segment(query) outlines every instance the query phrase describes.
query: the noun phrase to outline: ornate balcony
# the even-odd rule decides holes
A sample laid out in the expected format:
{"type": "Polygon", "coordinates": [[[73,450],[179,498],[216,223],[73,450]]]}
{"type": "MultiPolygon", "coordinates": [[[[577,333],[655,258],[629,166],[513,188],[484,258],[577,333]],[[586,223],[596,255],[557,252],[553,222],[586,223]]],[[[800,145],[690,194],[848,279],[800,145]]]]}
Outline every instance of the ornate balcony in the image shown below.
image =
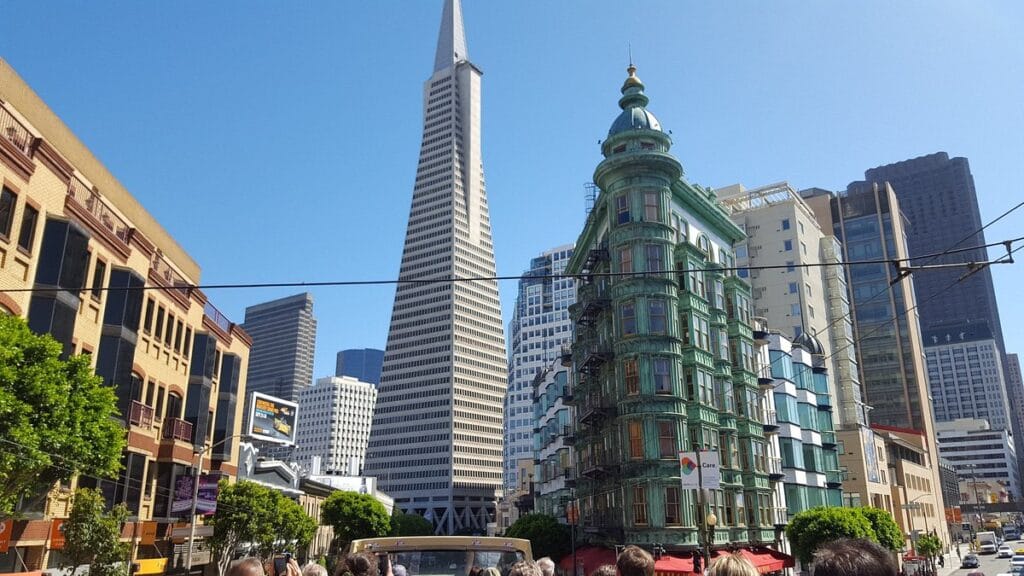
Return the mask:
{"type": "Polygon", "coordinates": [[[767,469],[770,481],[778,481],[783,479],[785,475],[783,471],[782,463],[782,459],[778,457],[772,457],[767,459],[767,469]]]}
{"type": "Polygon", "coordinates": [[[788,525],[789,516],[787,508],[783,507],[776,507],[772,509],[773,522],[776,529],[781,529],[788,525]]]}
{"type": "Polygon", "coordinates": [[[761,344],[767,344],[768,340],[769,331],[767,319],[760,317],[752,317],[751,319],[753,335],[754,340],[761,344]]]}
{"type": "Polygon", "coordinates": [[[585,425],[597,425],[607,419],[613,418],[616,411],[614,406],[602,394],[595,393],[587,395],[583,403],[579,408],[579,423],[585,425]]]}
{"type": "Polygon", "coordinates": [[[762,422],[764,430],[767,433],[775,432],[780,428],[777,419],[777,412],[773,410],[763,413],[763,422],[762,422]]]}
{"type": "Polygon", "coordinates": [[[128,246],[130,227],[128,223],[114,212],[97,190],[91,189],[84,183],[76,177],[72,177],[68,185],[67,196],[68,203],[72,204],[90,225],[98,229],[109,238],[117,243],[122,250],[126,250],[128,246]]]}
{"type": "Polygon", "coordinates": [[[138,401],[132,401],[130,406],[128,422],[132,425],[147,428],[152,427],[154,412],[152,408],[138,401]]]}
{"type": "Polygon", "coordinates": [[[35,139],[28,129],[6,110],[0,107],[0,135],[12,144],[23,154],[29,156],[35,139]]]}
{"type": "Polygon", "coordinates": [[[167,418],[163,425],[163,438],[166,440],[170,439],[176,441],[191,442],[193,427],[191,423],[179,418],[167,418]]]}
{"type": "Polygon", "coordinates": [[[595,324],[603,311],[610,307],[610,300],[607,294],[606,282],[602,280],[586,281],[579,287],[577,305],[575,311],[577,323],[583,326],[590,326],[595,324]]]}
{"type": "Polygon", "coordinates": [[[581,360],[578,367],[579,372],[590,375],[596,374],[604,363],[612,359],[613,353],[611,345],[603,342],[589,341],[591,342],[584,342],[580,349],[581,360]]]}

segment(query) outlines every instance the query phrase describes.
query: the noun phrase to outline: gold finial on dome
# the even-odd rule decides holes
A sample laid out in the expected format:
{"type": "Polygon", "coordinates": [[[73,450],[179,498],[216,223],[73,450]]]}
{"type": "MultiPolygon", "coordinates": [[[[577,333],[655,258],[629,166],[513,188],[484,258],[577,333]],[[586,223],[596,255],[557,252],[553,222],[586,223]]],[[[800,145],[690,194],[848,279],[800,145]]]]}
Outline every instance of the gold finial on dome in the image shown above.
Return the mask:
{"type": "Polygon", "coordinates": [[[631,63],[628,67],[627,71],[629,75],[625,82],[625,86],[642,86],[642,82],[636,75],[636,66],[631,63]]]}

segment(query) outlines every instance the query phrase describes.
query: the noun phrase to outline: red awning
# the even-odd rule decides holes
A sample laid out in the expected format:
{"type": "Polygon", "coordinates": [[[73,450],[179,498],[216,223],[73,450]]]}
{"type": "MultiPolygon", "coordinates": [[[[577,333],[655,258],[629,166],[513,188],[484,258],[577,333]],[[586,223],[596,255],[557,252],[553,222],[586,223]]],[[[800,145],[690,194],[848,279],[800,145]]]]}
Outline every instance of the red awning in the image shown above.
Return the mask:
{"type": "MultiPolygon", "coordinates": [[[[616,562],[616,555],[614,549],[603,548],[588,546],[589,547],[577,548],[575,557],[577,565],[582,565],[583,574],[588,575],[595,569],[600,566],[606,564],[610,564],[614,565],[616,562]]],[[[566,574],[574,575],[573,562],[573,554],[569,553],[560,560],[559,565],[566,574]]]]}
{"type": "Polygon", "coordinates": [[[760,573],[766,573],[778,571],[788,567],[794,567],[795,563],[793,557],[773,549],[748,550],[744,548],[737,552],[746,558],[758,569],[760,573]]]}
{"type": "Polygon", "coordinates": [[[683,558],[667,555],[662,555],[655,563],[655,576],[674,576],[693,575],[693,560],[692,556],[683,558]]]}

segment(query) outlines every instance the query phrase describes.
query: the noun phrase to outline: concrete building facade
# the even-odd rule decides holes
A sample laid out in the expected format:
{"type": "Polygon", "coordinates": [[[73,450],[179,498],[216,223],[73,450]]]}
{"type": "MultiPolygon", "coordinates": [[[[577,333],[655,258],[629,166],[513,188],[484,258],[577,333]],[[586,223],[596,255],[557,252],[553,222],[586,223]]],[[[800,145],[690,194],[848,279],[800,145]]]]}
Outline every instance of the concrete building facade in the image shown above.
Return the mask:
{"type": "Polygon", "coordinates": [[[731,246],[745,237],[719,205],[713,192],[682,180],[682,166],[670,152],[671,139],[648,109],[643,85],[631,65],[619,103],[622,110],[601,145],[604,158],[593,175],[599,193],[566,272],[584,275],[573,307],[575,388],[572,395],[579,427],[576,442],[580,520],[587,541],[664,546],[669,553],[689,557],[698,547],[771,543],[780,537],[774,521],[768,447],[761,415],[765,412],[756,371],[749,284],[730,270],[736,262],[731,246]],[[701,502],[692,490],[681,490],[680,450],[718,451],[722,464],[722,485],[701,502]]]}
{"type": "Polygon", "coordinates": [[[567,507],[574,499],[577,478],[575,464],[575,410],[566,400],[573,397],[572,374],[571,366],[565,366],[558,358],[547,368],[536,375],[533,387],[534,409],[534,444],[537,448],[534,475],[534,511],[554,517],[563,523],[568,523],[567,507]]]}
{"type": "Polygon", "coordinates": [[[536,425],[534,406],[534,378],[561,356],[563,347],[568,346],[572,338],[572,325],[568,310],[569,306],[575,302],[576,284],[574,279],[552,277],[562,274],[573,253],[573,245],[565,245],[548,250],[531,260],[530,267],[519,282],[518,295],[509,328],[508,391],[505,398],[504,413],[504,467],[506,488],[518,485],[516,460],[534,456],[534,429],[536,425]]]}
{"type": "Polygon", "coordinates": [[[1012,419],[999,347],[986,323],[953,325],[943,328],[933,328],[923,332],[929,381],[937,423],[966,418],[986,420],[994,430],[1012,431],[1012,419]]]}
{"type": "Polygon", "coordinates": [[[968,475],[980,481],[994,482],[1002,487],[999,501],[1019,500],[1021,496],[1021,482],[1014,440],[1006,429],[997,429],[984,419],[963,418],[945,422],[937,422],[938,446],[941,457],[953,464],[964,475],[968,475]]]}
{"type": "Polygon", "coordinates": [[[365,457],[378,390],[372,384],[349,377],[333,377],[319,378],[314,385],[301,391],[298,398],[300,418],[296,429],[296,444],[291,456],[293,461],[316,474],[337,474],[347,476],[360,476],[365,463],[365,457]]]}
{"type": "Polygon", "coordinates": [[[235,477],[251,338],[216,309],[200,288],[200,267],[13,70],[0,59],[0,312],[25,317],[32,331],[49,334],[62,344],[65,354],[88,354],[97,375],[114,388],[127,443],[117,478],[98,478],[83,474],[37,498],[24,501],[12,529],[9,552],[0,555],[0,572],[57,568],[62,558],[51,550],[50,532],[69,512],[71,495],[76,487],[99,488],[109,504],[124,503],[133,518],[123,536],[137,557],[170,557],[170,566],[181,565],[170,540],[172,523],[188,520],[170,508],[177,477],[191,474],[194,467],[230,478],[235,477]],[[139,534],[155,534],[153,544],[139,544],[139,534]]]}
{"type": "Polygon", "coordinates": [[[297,401],[300,391],[312,385],[316,332],[316,322],[313,312],[313,299],[310,293],[303,293],[247,307],[243,326],[253,339],[249,370],[250,380],[249,391],[263,393],[290,401],[297,401]]]}
{"type": "Polygon", "coordinates": [[[468,58],[460,1],[445,1],[433,73],[423,88],[424,131],[399,275],[400,280],[437,280],[429,283],[399,283],[395,295],[365,473],[378,478],[381,486],[404,512],[420,514],[434,522],[438,533],[451,534],[461,530],[483,533],[494,519],[496,501],[502,490],[503,407],[508,370],[497,281],[456,281],[460,279],[495,277],[494,253],[481,155],[481,72],[468,58]]]}

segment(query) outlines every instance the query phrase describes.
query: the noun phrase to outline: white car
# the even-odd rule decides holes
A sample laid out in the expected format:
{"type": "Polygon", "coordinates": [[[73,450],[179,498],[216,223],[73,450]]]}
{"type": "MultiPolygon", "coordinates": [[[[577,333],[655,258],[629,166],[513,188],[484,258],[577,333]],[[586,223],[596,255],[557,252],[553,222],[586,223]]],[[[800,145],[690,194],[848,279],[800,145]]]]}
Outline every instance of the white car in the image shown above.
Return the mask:
{"type": "Polygon", "coordinates": [[[1011,567],[1024,567],[1024,555],[1015,555],[1011,557],[1010,563],[1011,567]]]}
{"type": "Polygon", "coordinates": [[[1000,546],[997,550],[997,554],[998,558],[1012,558],[1014,555],[1014,550],[1009,546],[1004,544],[1000,546]]]}

